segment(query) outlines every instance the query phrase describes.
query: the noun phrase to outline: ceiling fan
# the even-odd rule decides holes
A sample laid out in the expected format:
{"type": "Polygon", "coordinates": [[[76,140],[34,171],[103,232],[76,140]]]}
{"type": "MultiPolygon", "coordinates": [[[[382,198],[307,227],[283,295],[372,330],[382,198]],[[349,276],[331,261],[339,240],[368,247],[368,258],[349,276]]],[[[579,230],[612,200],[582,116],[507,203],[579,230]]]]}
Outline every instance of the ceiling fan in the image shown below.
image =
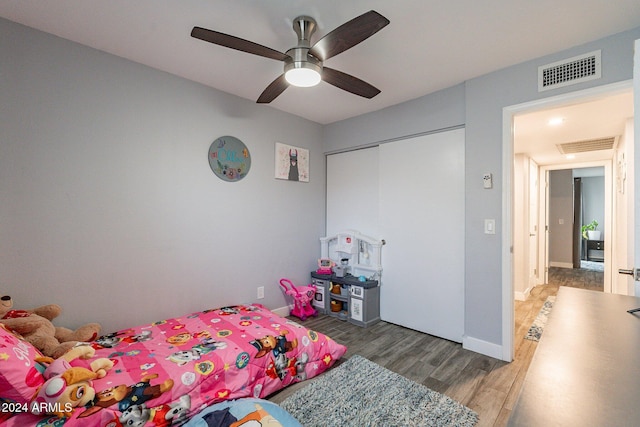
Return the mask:
{"type": "Polygon", "coordinates": [[[212,43],[256,55],[284,62],[284,72],[266,87],[258,99],[256,103],[270,103],[290,85],[306,87],[315,85],[321,80],[346,91],[370,99],[380,93],[379,89],[353,76],[323,65],[324,61],[357,45],[388,25],[390,21],[376,11],[371,10],[345,23],[327,34],[312,46],[309,41],[316,28],[316,21],[308,16],[300,16],[294,19],[293,28],[298,37],[298,44],[284,53],[238,37],[199,27],[194,27],[190,36],[212,43]]]}

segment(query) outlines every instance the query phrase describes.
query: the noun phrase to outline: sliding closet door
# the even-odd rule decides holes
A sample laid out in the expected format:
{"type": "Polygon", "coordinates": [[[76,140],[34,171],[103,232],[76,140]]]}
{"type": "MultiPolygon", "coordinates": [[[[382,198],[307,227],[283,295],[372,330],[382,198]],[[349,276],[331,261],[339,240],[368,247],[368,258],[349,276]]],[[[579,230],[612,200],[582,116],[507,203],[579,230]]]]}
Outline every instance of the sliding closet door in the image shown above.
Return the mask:
{"type": "Polygon", "coordinates": [[[380,236],[386,240],[382,253],[381,319],[457,342],[462,342],[464,327],[464,138],[464,130],[461,129],[384,144],[379,147],[379,216],[380,236]]]}
{"type": "Polygon", "coordinates": [[[386,243],[382,250],[381,316],[384,320],[458,342],[462,342],[464,313],[464,129],[382,144],[378,147],[327,156],[327,236],[348,229],[354,229],[373,237],[385,239],[386,243]]]}
{"type": "Polygon", "coordinates": [[[327,156],[327,183],[326,232],[328,236],[350,229],[354,229],[364,234],[379,239],[378,212],[378,147],[374,147],[347,152],[327,156]]]}

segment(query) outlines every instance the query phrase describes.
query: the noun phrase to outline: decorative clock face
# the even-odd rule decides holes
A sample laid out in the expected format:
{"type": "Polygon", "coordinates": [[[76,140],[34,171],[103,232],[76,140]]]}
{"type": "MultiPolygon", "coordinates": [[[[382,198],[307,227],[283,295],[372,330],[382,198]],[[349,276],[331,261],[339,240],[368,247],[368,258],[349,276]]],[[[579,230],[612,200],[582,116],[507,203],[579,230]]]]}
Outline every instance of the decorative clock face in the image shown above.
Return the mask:
{"type": "Polygon", "coordinates": [[[250,169],[251,161],[249,150],[243,142],[232,136],[222,136],[213,141],[209,149],[208,157],[210,166],[213,172],[222,180],[232,182],[239,181],[247,175],[250,169]]]}

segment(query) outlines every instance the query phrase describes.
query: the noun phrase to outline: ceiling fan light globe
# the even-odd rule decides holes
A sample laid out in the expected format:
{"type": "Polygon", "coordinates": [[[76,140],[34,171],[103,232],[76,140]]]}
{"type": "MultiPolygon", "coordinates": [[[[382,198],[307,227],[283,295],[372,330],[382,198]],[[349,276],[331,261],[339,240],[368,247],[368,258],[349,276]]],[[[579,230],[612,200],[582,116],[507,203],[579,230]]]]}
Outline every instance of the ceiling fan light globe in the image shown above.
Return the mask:
{"type": "Polygon", "coordinates": [[[292,68],[285,73],[285,78],[289,84],[299,87],[309,87],[317,85],[321,80],[320,73],[313,69],[307,68],[292,68]]]}

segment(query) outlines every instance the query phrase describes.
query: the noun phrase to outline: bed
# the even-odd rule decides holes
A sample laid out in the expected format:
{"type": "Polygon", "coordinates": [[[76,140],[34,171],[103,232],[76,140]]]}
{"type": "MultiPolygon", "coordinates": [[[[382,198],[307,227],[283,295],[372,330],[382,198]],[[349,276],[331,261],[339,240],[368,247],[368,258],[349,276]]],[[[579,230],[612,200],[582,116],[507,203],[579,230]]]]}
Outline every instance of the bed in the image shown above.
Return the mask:
{"type": "Polygon", "coordinates": [[[239,305],[208,310],[115,332],[101,337],[91,344],[96,350],[95,356],[85,363],[97,358],[107,358],[115,364],[104,377],[91,381],[95,396],[87,405],[76,407],[62,418],[54,415],[33,415],[31,406],[44,381],[42,365],[33,361],[40,354],[29,344],[0,327],[0,424],[10,426],[76,426],[116,427],[128,425],[145,426],[182,425],[199,413],[213,405],[246,398],[258,400],[250,403],[253,408],[269,411],[268,404],[260,405],[261,399],[289,385],[315,376],[330,368],[345,352],[346,348],[320,333],[310,330],[291,320],[278,316],[261,305],[239,305]]]}

